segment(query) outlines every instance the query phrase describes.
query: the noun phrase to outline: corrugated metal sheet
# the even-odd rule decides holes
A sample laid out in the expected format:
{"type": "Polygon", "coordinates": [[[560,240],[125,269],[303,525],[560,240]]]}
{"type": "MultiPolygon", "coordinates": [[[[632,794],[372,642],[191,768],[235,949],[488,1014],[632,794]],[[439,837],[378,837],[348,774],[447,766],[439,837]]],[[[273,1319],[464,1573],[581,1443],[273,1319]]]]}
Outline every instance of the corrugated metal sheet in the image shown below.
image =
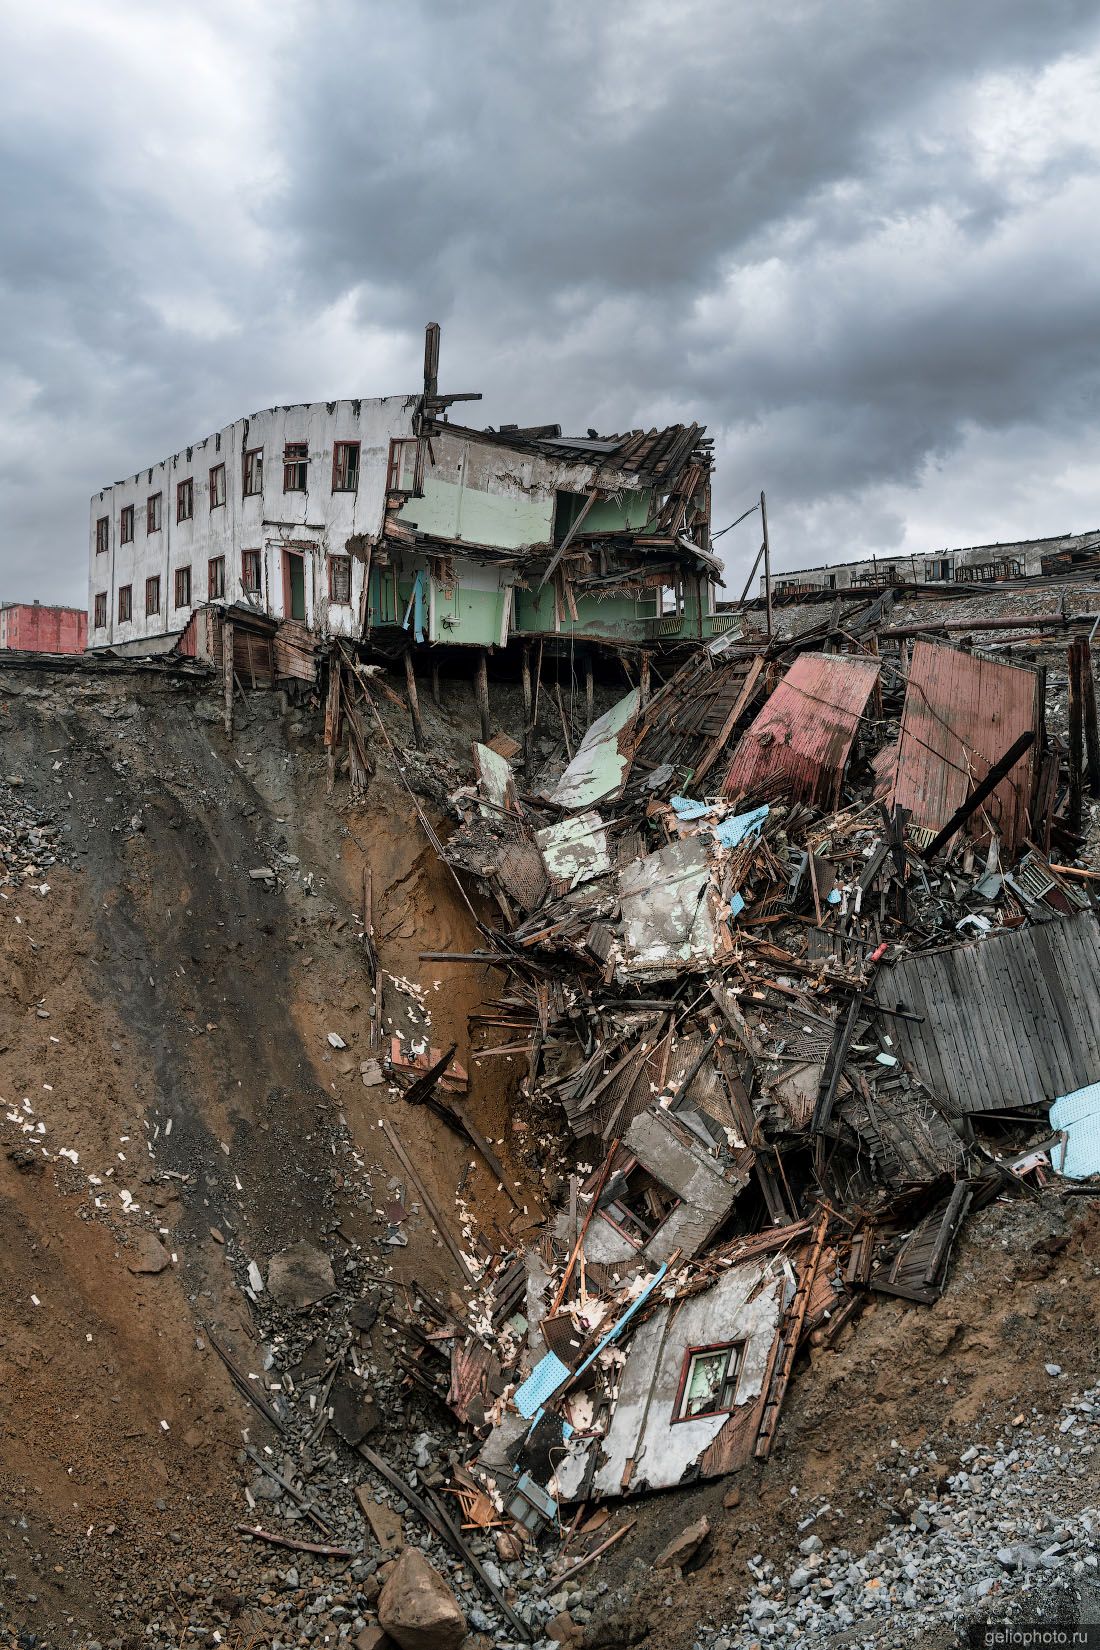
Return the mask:
{"type": "MultiPolygon", "coordinates": [[[[915,645],[903,712],[892,793],[893,803],[911,810],[910,828],[938,831],[1022,732],[1041,729],[1041,680],[1035,670],[997,663],[941,644],[919,642],[915,645]]],[[[1028,831],[1028,820],[1039,741],[1035,741],[970,822],[975,834],[989,840],[989,820],[995,825],[1007,854],[1012,854],[1028,831]]]]}
{"type": "Polygon", "coordinates": [[[883,1006],[924,1016],[921,1022],[890,1017],[886,1024],[897,1053],[911,1062],[925,1084],[954,1115],[1013,1110],[1048,1102],[1100,1080],[1100,926],[1092,912],[1008,931],[975,943],[904,958],[878,975],[874,996],[883,1006]]]}
{"type": "Polygon", "coordinates": [[[724,783],[725,794],[777,797],[835,807],[839,801],[841,783],[857,728],[880,671],[877,659],[807,653],[797,659],[741,739],[724,783]]]}

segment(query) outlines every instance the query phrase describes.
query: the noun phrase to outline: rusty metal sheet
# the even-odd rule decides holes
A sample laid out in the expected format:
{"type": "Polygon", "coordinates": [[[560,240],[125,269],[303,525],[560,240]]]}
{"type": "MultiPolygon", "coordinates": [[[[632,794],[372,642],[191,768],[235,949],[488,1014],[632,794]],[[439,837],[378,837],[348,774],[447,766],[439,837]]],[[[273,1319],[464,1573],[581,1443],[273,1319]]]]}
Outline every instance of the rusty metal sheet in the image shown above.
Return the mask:
{"type": "Polygon", "coordinates": [[[858,725],[879,675],[879,662],[872,658],[805,653],[796,660],[741,739],[724,783],[725,794],[776,797],[834,807],[839,803],[841,783],[858,725]]]}
{"type": "MultiPolygon", "coordinates": [[[[937,832],[1023,732],[1041,730],[1041,680],[1036,670],[999,663],[940,644],[919,641],[914,648],[903,713],[892,790],[892,804],[910,809],[909,832],[937,832]]],[[[991,827],[997,830],[1006,855],[1012,855],[1030,830],[1030,812],[1039,742],[1037,738],[971,820],[968,828],[981,840],[989,841],[991,827]]]]}

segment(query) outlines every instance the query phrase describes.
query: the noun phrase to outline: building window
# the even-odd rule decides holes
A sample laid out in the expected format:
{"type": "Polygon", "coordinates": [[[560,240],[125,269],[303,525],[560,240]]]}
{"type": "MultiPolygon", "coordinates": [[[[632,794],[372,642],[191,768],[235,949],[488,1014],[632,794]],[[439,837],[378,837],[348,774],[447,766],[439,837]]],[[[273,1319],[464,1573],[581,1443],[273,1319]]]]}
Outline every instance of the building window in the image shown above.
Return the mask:
{"type": "Polygon", "coordinates": [[[284,463],[283,492],[306,491],[308,479],[308,444],[304,442],[287,442],[284,447],[284,463]]]}
{"type": "Polygon", "coordinates": [[[261,551],[254,549],[242,551],[242,574],[241,581],[243,590],[247,593],[259,593],[261,589],[261,551]]]}
{"type": "Polygon", "coordinates": [[[95,594],[94,603],[94,628],[99,629],[105,628],[107,624],[107,592],[95,594]]]}
{"type": "Polygon", "coordinates": [[[191,606],[191,570],[190,565],[176,569],[174,577],[174,605],[177,609],[191,606]]]}
{"type": "Polygon", "coordinates": [[[122,508],[120,515],[120,542],[124,544],[131,543],[134,538],[134,506],[130,504],[122,508]]]}
{"type": "Polygon", "coordinates": [[[120,623],[130,622],[132,615],[132,585],[120,586],[118,593],[118,619],[120,623]]]}
{"type": "Polygon", "coordinates": [[[332,491],[357,492],[360,455],[360,443],[356,441],[339,441],[334,444],[332,491]]]}
{"type": "Polygon", "coordinates": [[[331,554],[328,559],[329,563],[329,597],[331,602],[345,605],[351,603],[351,557],[343,554],[331,554]]]}
{"type": "Polygon", "coordinates": [[[224,506],[226,502],[226,475],[224,462],[210,468],[209,474],[209,499],[210,509],[224,506]]]}
{"type": "Polygon", "coordinates": [[[650,1240],[681,1200],[637,1161],[628,1161],[625,1167],[612,1173],[599,1205],[599,1212],[633,1244],[641,1248],[650,1240]]]}
{"type": "Polygon", "coordinates": [[[160,593],[161,583],[159,575],[147,577],[145,587],[145,608],[146,616],[160,614],[160,593]]]}
{"type": "Polygon", "coordinates": [[[96,525],[96,554],[106,553],[109,547],[109,517],[98,518],[96,525]]]}
{"type": "Polygon", "coordinates": [[[261,495],[263,488],[263,447],[245,450],[243,457],[243,491],[245,496],[261,495]]]}
{"type": "Polygon", "coordinates": [[[177,522],[188,520],[193,518],[193,479],[189,477],[177,484],[177,522]]]}
{"type": "Polygon", "coordinates": [[[736,1342],[698,1348],[689,1348],[685,1356],[673,1420],[682,1421],[731,1412],[735,1404],[737,1382],[743,1357],[744,1342],[736,1342]]]}
{"type": "Polygon", "coordinates": [[[553,524],[553,541],[556,547],[562,544],[589,505],[589,495],[560,489],[555,493],[555,504],[553,524]]]}
{"type": "Polygon", "coordinates": [[[147,501],[147,533],[152,534],[161,530],[162,520],[162,496],[159,492],[150,496],[147,501]]]}
{"type": "Polygon", "coordinates": [[[225,556],[218,556],[210,559],[208,563],[208,595],[210,599],[225,598],[225,556]]]}
{"type": "Polygon", "coordinates": [[[389,449],[387,480],[387,490],[411,494],[415,491],[418,449],[417,439],[395,438],[390,440],[389,449]]]}

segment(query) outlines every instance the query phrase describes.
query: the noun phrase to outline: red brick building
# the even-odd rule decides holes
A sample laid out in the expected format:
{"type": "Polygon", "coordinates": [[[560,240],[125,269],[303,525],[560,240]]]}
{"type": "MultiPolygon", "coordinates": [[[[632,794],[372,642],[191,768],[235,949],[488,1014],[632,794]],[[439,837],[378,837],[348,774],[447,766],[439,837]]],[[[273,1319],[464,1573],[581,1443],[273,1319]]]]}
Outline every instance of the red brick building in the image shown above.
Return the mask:
{"type": "Polygon", "coordinates": [[[87,613],[81,609],[57,606],[49,606],[33,603],[0,603],[0,649],[53,653],[82,653],[87,645],[87,613]]]}

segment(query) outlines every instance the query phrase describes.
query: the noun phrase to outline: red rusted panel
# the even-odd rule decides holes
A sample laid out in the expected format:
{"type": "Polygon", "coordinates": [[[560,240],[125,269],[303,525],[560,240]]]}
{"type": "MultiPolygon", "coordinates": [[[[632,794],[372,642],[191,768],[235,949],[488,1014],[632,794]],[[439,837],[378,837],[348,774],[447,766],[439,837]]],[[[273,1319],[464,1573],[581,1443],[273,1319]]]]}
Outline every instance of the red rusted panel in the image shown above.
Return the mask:
{"type": "Polygon", "coordinates": [[[0,615],[0,646],[22,651],[52,653],[76,653],[84,651],[87,641],[87,613],[80,609],[29,603],[14,603],[5,607],[0,615]]]}
{"type": "Polygon", "coordinates": [[[723,789],[728,796],[749,795],[811,802],[830,807],[838,806],[842,779],[857,728],[879,674],[879,661],[864,657],[807,653],[798,657],[737,746],[723,789]]]}
{"type": "MultiPolygon", "coordinates": [[[[940,644],[917,642],[914,648],[900,732],[891,801],[912,811],[908,829],[937,832],[1021,734],[1041,727],[1040,678],[1034,670],[999,663],[940,644]]],[[[1012,855],[1030,830],[1030,812],[1039,740],[1035,741],[969,823],[972,833],[986,843],[995,828],[1006,853],[1012,855]]]]}

